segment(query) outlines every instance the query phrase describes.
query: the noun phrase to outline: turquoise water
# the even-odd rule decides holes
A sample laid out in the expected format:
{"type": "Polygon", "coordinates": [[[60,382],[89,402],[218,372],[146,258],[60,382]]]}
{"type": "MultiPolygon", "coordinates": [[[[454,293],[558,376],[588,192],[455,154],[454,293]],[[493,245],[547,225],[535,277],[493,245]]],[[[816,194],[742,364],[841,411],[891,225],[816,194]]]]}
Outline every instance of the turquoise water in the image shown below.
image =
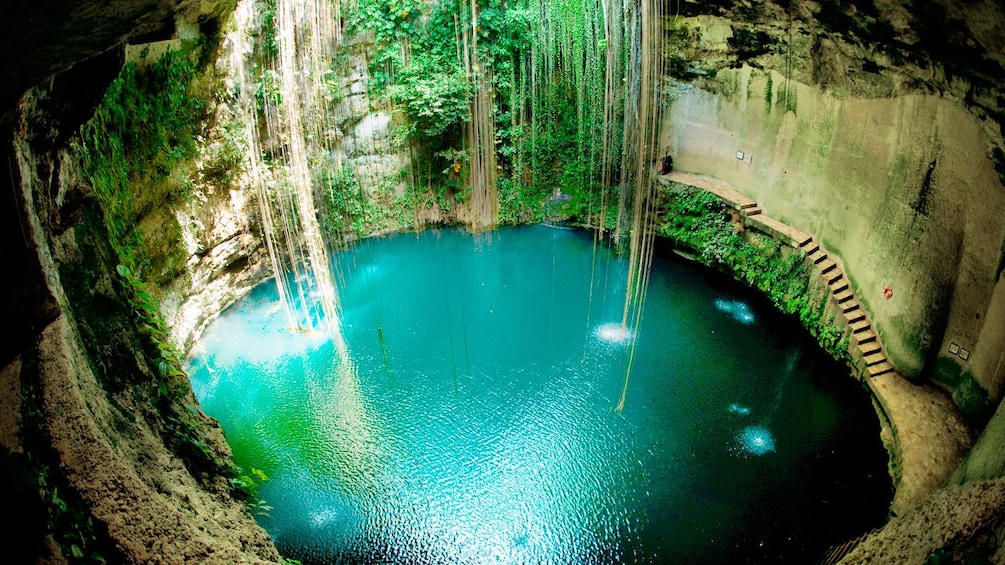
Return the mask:
{"type": "Polygon", "coordinates": [[[321,337],[289,330],[271,281],[228,310],[207,331],[190,358],[190,381],[205,411],[222,423],[240,467],[261,469],[268,477],[259,493],[274,509],[259,519],[284,554],[307,563],[598,563],[814,563],[826,549],[883,522],[892,493],[875,415],[861,387],[818,349],[794,321],[781,317],[749,291],[713,273],[670,259],[657,259],[639,332],[621,332],[626,261],[594,246],[589,233],[543,227],[524,227],[477,234],[447,228],[365,241],[338,256],[344,331],[353,363],[340,366],[333,347],[321,337]],[[616,412],[632,341],[638,345],[623,412],[616,412]]]}

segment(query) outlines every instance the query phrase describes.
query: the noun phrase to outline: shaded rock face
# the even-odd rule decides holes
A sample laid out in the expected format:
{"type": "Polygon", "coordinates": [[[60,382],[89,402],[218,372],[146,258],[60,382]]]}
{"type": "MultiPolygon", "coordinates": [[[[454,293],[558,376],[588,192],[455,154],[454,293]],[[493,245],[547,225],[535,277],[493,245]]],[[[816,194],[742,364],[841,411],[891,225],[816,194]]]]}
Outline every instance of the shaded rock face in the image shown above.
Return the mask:
{"type": "MultiPolygon", "coordinates": [[[[21,293],[42,307],[28,310],[29,345],[5,360],[2,378],[4,389],[14,393],[0,397],[0,412],[21,415],[21,419],[6,418],[3,448],[13,453],[31,454],[28,472],[39,478],[40,491],[48,498],[58,496],[74,511],[90,517],[85,534],[89,555],[99,555],[112,562],[153,563],[210,561],[244,563],[279,561],[278,552],[233,492],[228,479],[231,455],[219,425],[198,410],[185,375],[167,375],[151,361],[146,340],[129,308],[130,299],[116,273],[116,258],[108,245],[97,208],[66,147],[58,145],[52,116],[41,109],[42,92],[34,92],[22,102],[22,119],[10,155],[16,186],[11,187],[25,204],[17,224],[35,256],[23,256],[24,273],[40,272],[21,293]],[[184,438],[199,442],[201,452],[193,452],[184,438]]],[[[57,525],[52,534],[60,544],[68,543],[57,525]]],[[[39,545],[39,556],[50,550],[51,545],[39,545]]]]}
{"type": "MultiPolygon", "coordinates": [[[[122,40],[174,25],[176,16],[196,27],[209,26],[232,6],[225,3],[131,2],[87,2],[21,3],[2,24],[12,57],[5,62],[2,98],[6,101],[3,151],[8,170],[0,182],[7,197],[0,206],[4,239],[0,255],[10,274],[0,277],[7,339],[0,348],[0,453],[12,479],[0,486],[0,496],[21,519],[20,527],[3,532],[7,547],[18,547],[15,562],[62,562],[72,543],[87,557],[101,557],[112,563],[264,563],[282,560],[268,537],[257,525],[229,483],[233,462],[221,428],[198,409],[185,376],[168,374],[152,360],[149,341],[136,321],[104,229],[100,211],[68,140],[88,118],[123,62],[122,40]],[[75,63],[73,68],[24,96],[16,107],[8,102],[36,82],[75,63]]],[[[208,272],[207,280],[229,272],[253,277],[257,242],[250,241],[248,216],[241,199],[225,193],[226,206],[188,218],[205,229],[191,230],[204,258],[194,251],[196,265],[187,274],[198,287],[200,270],[208,272]]],[[[142,220],[156,227],[161,220],[152,214],[142,220]]]]}
{"type": "Polygon", "coordinates": [[[50,2],[7,2],[4,7],[5,16],[0,26],[0,48],[8,54],[0,71],[0,106],[9,111],[17,98],[29,88],[76,64],[101,54],[129,40],[145,41],[144,37],[161,37],[173,35],[176,18],[209,25],[233,7],[233,2],[205,0],[119,0],[103,1],[86,0],[79,2],[58,0],[50,2]]]}
{"type": "Polygon", "coordinates": [[[982,556],[991,560],[975,562],[1002,563],[1005,558],[1005,550],[998,548],[996,541],[1005,529],[1005,478],[946,488],[934,494],[923,504],[900,517],[895,518],[882,529],[870,535],[840,562],[844,564],[925,563],[933,554],[948,562],[966,562],[982,556]]]}

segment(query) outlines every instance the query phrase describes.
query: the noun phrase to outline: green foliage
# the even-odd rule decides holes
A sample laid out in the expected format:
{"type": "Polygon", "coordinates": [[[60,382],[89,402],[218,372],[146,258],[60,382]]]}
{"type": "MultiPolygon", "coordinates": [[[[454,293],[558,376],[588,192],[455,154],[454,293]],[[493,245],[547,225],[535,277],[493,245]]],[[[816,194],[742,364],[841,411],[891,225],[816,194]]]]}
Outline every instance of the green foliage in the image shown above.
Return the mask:
{"type": "MultiPolygon", "coordinates": [[[[230,184],[234,179],[244,168],[245,157],[249,149],[244,130],[244,124],[236,118],[230,118],[223,123],[222,127],[216,128],[220,138],[213,143],[203,147],[201,155],[203,164],[202,173],[206,179],[213,180],[223,184],[230,184]]],[[[187,178],[188,183],[183,191],[186,195],[190,193],[192,182],[187,178]]]]}
{"type": "Polygon", "coordinates": [[[494,66],[498,67],[514,57],[527,52],[532,48],[537,15],[532,8],[525,6],[510,6],[505,3],[489,2],[481,9],[478,22],[481,29],[480,40],[483,44],[484,53],[494,66]]]}
{"type": "Polygon", "coordinates": [[[403,109],[410,120],[411,128],[409,132],[412,136],[432,140],[448,130],[461,124],[469,119],[469,106],[474,93],[472,86],[467,80],[462,69],[456,64],[437,64],[432,58],[424,56],[416,56],[398,77],[397,82],[388,89],[388,97],[403,109]]]}
{"type": "Polygon", "coordinates": [[[134,223],[154,205],[158,205],[177,188],[168,178],[171,171],[183,161],[194,156],[196,136],[204,116],[204,102],[187,92],[197,70],[182,52],[170,52],[149,67],[140,68],[133,64],[126,65],[110,87],[92,119],[81,127],[75,146],[83,158],[85,173],[100,204],[109,241],[120,262],[117,271],[140,329],[148,338],[150,353],[161,379],[157,387],[163,396],[168,394],[164,379],[184,376],[179,355],[169,343],[167,325],[160,315],[157,303],[138,274],[138,270],[150,262],[142,253],[142,238],[134,223]]]}
{"type": "Polygon", "coordinates": [[[276,28],[275,24],[276,10],[276,0],[262,0],[262,5],[260,13],[261,23],[259,43],[263,56],[268,59],[275,59],[278,55],[278,43],[276,37],[276,28]]]}
{"type": "Polygon", "coordinates": [[[123,291],[131,307],[138,330],[145,338],[145,353],[155,371],[155,377],[152,386],[155,403],[166,423],[166,442],[188,465],[191,470],[198,471],[220,468],[221,463],[209,446],[209,442],[199,424],[201,413],[196,406],[186,401],[189,396],[188,376],[183,369],[181,355],[170,341],[167,323],[160,314],[159,304],[141,280],[124,264],[119,264],[116,268],[123,291]]]}
{"type": "Polygon", "coordinates": [[[802,252],[783,252],[781,244],[766,236],[751,235],[746,238],[735,230],[728,219],[727,209],[721,200],[707,191],[681,185],[663,190],[660,201],[662,224],[657,229],[659,235],[668,238],[676,244],[695,251],[705,264],[730,272],[739,280],[760,290],[784,313],[796,316],[830,355],[839,360],[848,360],[848,338],[843,330],[837,327],[833,315],[822,320],[827,298],[814,302],[809,293],[809,275],[802,252]]]}
{"type": "Polygon", "coordinates": [[[179,164],[194,156],[197,136],[205,113],[205,102],[187,91],[197,71],[191,61],[181,52],[170,52],[148,67],[139,67],[134,63],[128,63],[109,87],[93,118],[82,126],[74,145],[82,157],[85,174],[101,204],[111,244],[124,262],[134,269],[146,265],[147,261],[133,253],[141,245],[142,235],[136,227],[137,220],[154,207],[173,198],[185,199],[190,180],[170,177],[179,164]]]}
{"type": "Polygon", "coordinates": [[[500,178],[498,183],[499,205],[499,220],[502,225],[513,225],[527,223],[537,223],[543,221],[543,208],[540,201],[540,195],[531,192],[516,179],[508,177],[500,178]]]}
{"type": "MultiPolygon", "coordinates": [[[[402,40],[418,35],[422,25],[421,18],[424,6],[422,0],[359,0],[356,4],[356,9],[347,11],[346,18],[346,29],[349,34],[372,34],[378,47],[393,45],[402,40]]],[[[443,5],[454,4],[445,1],[443,5]]]]}
{"type": "Polygon", "coordinates": [[[373,39],[370,94],[373,99],[384,99],[401,109],[407,122],[401,134],[411,145],[418,183],[444,211],[467,197],[467,155],[458,158],[477,80],[491,79],[494,97],[494,123],[501,223],[537,222],[543,220],[543,208],[556,191],[572,198],[567,211],[573,221],[584,222],[600,199],[594,196],[600,183],[600,154],[604,112],[604,45],[599,47],[594,34],[604,26],[599,4],[549,0],[541,4],[489,0],[478,3],[476,28],[466,41],[478,43],[477,60],[469,61],[472,77],[466,73],[461,29],[471,25],[470,5],[456,0],[429,4],[416,0],[362,0],[346,16],[348,34],[365,34],[373,39]],[[550,35],[566,37],[569,46],[560,46],[550,35]]]}
{"type": "Polygon", "coordinates": [[[969,370],[964,369],[954,358],[939,355],[935,364],[934,380],[944,385],[950,389],[954,400],[961,412],[973,429],[983,429],[993,415],[995,408],[986,390],[978,383],[969,370]]]}
{"type": "MultiPolygon", "coordinates": [[[[431,44],[425,40],[433,30],[440,35],[453,32],[452,17],[447,20],[434,17],[435,25],[422,19],[424,5],[421,0],[358,0],[355,9],[346,10],[346,29],[349,34],[362,34],[372,36],[376,50],[370,58],[370,94],[377,97],[385,95],[387,88],[394,83],[396,75],[405,64],[402,55],[405,46],[415,42],[415,53],[423,53],[435,60],[445,60],[446,50],[441,41],[431,44]]],[[[438,2],[436,11],[442,11],[438,2]]]]}
{"type": "MultiPolygon", "coordinates": [[[[109,241],[120,263],[117,270],[140,329],[149,339],[149,348],[161,378],[184,376],[178,354],[168,342],[167,325],[160,316],[157,303],[139,276],[139,271],[151,261],[142,252],[142,236],[136,226],[136,221],[151,209],[176,193],[179,185],[167,177],[183,161],[195,156],[196,134],[200,130],[205,106],[201,99],[190,94],[188,89],[196,74],[194,66],[182,52],[169,52],[154,64],[141,68],[129,63],[111,84],[93,118],[82,126],[74,145],[82,157],[85,173],[100,204],[109,241]]],[[[191,186],[187,178],[180,186],[191,186]]]]}
{"type": "Polygon", "coordinates": [[[367,213],[370,203],[363,191],[361,184],[351,168],[339,165],[334,168],[326,166],[316,167],[314,173],[314,185],[321,191],[323,204],[319,212],[319,221],[322,228],[330,236],[340,236],[346,232],[353,232],[358,238],[367,234],[367,213]]]}
{"type": "Polygon", "coordinates": [[[242,501],[250,513],[254,516],[269,516],[269,512],[274,509],[257,495],[261,484],[269,480],[267,475],[261,470],[256,468],[251,468],[249,473],[244,473],[240,468],[235,468],[233,471],[234,476],[229,479],[233,491],[238,499],[242,501]]]}
{"type": "Polygon", "coordinates": [[[282,103],[281,84],[280,78],[277,72],[271,69],[265,69],[258,75],[258,79],[255,84],[256,105],[258,112],[263,112],[266,104],[270,104],[274,106],[278,106],[282,103]]]}
{"type": "Polygon", "coordinates": [[[94,550],[98,542],[95,533],[96,528],[93,517],[84,510],[83,504],[79,503],[71,505],[60,494],[58,487],[53,487],[47,490],[48,485],[43,482],[40,486],[47,496],[50,509],[50,519],[54,522],[55,528],[62,532],[60,543],[65,557],[69,558],[71,562],[78,563],[103,564],[108,562],[104,556],[94,550]]]}
{"type": "Polygon", "coordinates": [[[145,283],[141,280],[124,264],[119,264],[116,269],[120,277],[137,322],[142,331],[148,337],[150,353],[155,362],[160,378],[157,385],[159,395],[168,396],[168,387],[167,380],[176,377],[188,378],[182,368],[182,361],[176,349],[170,342],[167,324],[160,313],[158,301],[150,294],[145,283]]]}
{"type": "MultiPolygon", "coordinates": [[[[195,405],[179,353],[170,342],[167,325],[160,314],[159,305],[141,274],[152,264],[136,223],[156,206],[188,197],[184,190],[192,185],[190,178],[177,172],[189,167],[196,150],[196,140],[206,116],[204,101],[189,92],[198,71],[183,52],[170,52],[148,67],[127,64],[108,89],[93,118],[82,126],[73,145],[82,158],[84,174],[94,191],[98,211],[89,206],[85,211],[86,220],[77,231],[78,245],[90,251],[80,265],[67,264],[61,271],[76,309],[86,311],[77,318],[96,373],[116,389],[130,391],[157,408],[157,417],[150,415],[150,428],[160,431],[166,444],[175,451],[197,479],[224,469],[203,430],[205,417],[195,405]],[[129,350],[143,351],[143,361],[121,357],[129,350]],[[96,243],[107,240],[110,249],[96,243]],[[114,267],[117,276],[107,272],[114,267]]],[[[232,161],[239,149],[223,149],[221,159],[232,161]]]]}

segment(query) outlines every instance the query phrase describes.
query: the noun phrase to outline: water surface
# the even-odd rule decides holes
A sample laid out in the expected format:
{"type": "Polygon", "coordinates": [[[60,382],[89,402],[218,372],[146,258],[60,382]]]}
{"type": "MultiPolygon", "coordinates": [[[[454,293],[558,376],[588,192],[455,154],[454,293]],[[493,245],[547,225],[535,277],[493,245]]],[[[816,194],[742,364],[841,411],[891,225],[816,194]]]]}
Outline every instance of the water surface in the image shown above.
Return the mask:
{"type": "Polygon", "coordinates": [[[813,563],[827,548],[882,523],[892,494],[876,418],[862,388],[808,339],[795,321],[777,315],[751,292],[702,269],[670,260],[657,260],[639,330],[621,326],[627,264],[580,231],[526,226],[476,235],[448,228],[365,241],[338,256],[344,331],[353,364],[340,364],[330,343],[321,337],[289,329],[271,282],[264,284],[212,324],[189,360],[192,385],[205,411],[222,423],[240,467],[260,469],[269,477],[259,492],[274,510],[259,519],[285,555],[309,563],[813,563]],[[632,344],[636,349],[623,412],[616,412],[632,344]]]}

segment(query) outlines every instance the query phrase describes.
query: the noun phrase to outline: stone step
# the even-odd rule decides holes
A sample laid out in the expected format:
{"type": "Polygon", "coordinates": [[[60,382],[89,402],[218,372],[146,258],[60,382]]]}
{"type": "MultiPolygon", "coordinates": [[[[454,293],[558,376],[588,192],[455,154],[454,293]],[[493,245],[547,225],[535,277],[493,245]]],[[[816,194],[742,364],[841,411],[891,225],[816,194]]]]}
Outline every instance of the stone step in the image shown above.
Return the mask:
{"type": "Polygon", "coordinates": [[[872,354],[881,351],[881,347],[878,341],[874,340],[864,343],[860,342],[858,346],[863,356],[872,354]]]}
{"type": "Polygon", "coordinates": [[[886,355],[882,352],[877,352],[872,354],[864,356],[863,358],[867,366],[875,365],[882,362],[887,361],[886,355]]]}
{"type": "Polygon", "coordinates": [[[745,212],[748,217],[760,214],[763,212],[762,208],[758,207],[754,207],[752,208],[744,209],[743,211],[745,212]]]}
{"type": "Polygon", "coordinates": [[[864,322],[868,325],[868,320],[865,320],[865,314],[860,308],[856,308],[856,309],[849,312],[844,312],[844,317],[848,322],[848,324],[853,324],[856,322],[864,322]]]}
{"type": "Polygon", "coordinates": [[[825,274],[829,272],[834,270],[838,265],[831,259],[828,258],[817,264],[820,269],[822,274],[825,274]]]}
{"type": "Polygon", "coordinates": [[[747,202],[743,202],[738,205],[741,210],[756,207],[758,206],[757,202],[753,201],[749,201],[747,202]]]}
{"type": "Polygon", "coordinates": [[[886,361],[867,367],[867,371],[870,377],[876,377],[888,373],[892,372],[894,369],[892,365],[887,361],[886,361]]]}
{"type": "Polygon", "coordinates": [[[824,279],[828,285],[832,285],[843,277],[843,273],[838,269],[834,268],[827,272],[823,273],[824,279]]]}
{"type": "Polygon", "coordinates": [[[838,304],[841,304],[848,301],[853,299],[855,295],[852,291],[846,288],[840,292],[834,294],[835,299],[837,300],[838,304]]]}
{"type": "Polygon", "coordinates": [[[848,325],[851,329],[853,333],[858,333],[870,329],[872,324],[862,316],[854,321],[850,321],[848,325]]]}
{"type": "Polygon", "coordinates": [[[805,253],[809,256],[819,253],[823,253],[820,247],[814,242],[812,242],[802,249],[805,253]]]}
{"type": "Polygon", "coordinates": [[[848,289],[850,293],[848,282],[847,279],[842,278],[837,281],[831,285],[831,293],[838,294],[848,289]]]}
{"type": "Polygon", "coordinates": [[[872,329],[869,329],[864,331],[856,333],[853,333],[853,335],[860,345],[869,343],[877,340],[877,336],[872,329]]]}
{"type": "Polygon", "coordinates": [[[846,316],[850,316],[850,312],[862,313],[863,317],[865,312],[861,310],[859,301],[853,299],[841,304],[840,306],[843,312],[846,316]]]}
{"type": "Polygon", "coordinates": [[[804,248],[810,244],[813,240],[812,236],[806,235],[796,242],[799,248],[804,248]]]}

